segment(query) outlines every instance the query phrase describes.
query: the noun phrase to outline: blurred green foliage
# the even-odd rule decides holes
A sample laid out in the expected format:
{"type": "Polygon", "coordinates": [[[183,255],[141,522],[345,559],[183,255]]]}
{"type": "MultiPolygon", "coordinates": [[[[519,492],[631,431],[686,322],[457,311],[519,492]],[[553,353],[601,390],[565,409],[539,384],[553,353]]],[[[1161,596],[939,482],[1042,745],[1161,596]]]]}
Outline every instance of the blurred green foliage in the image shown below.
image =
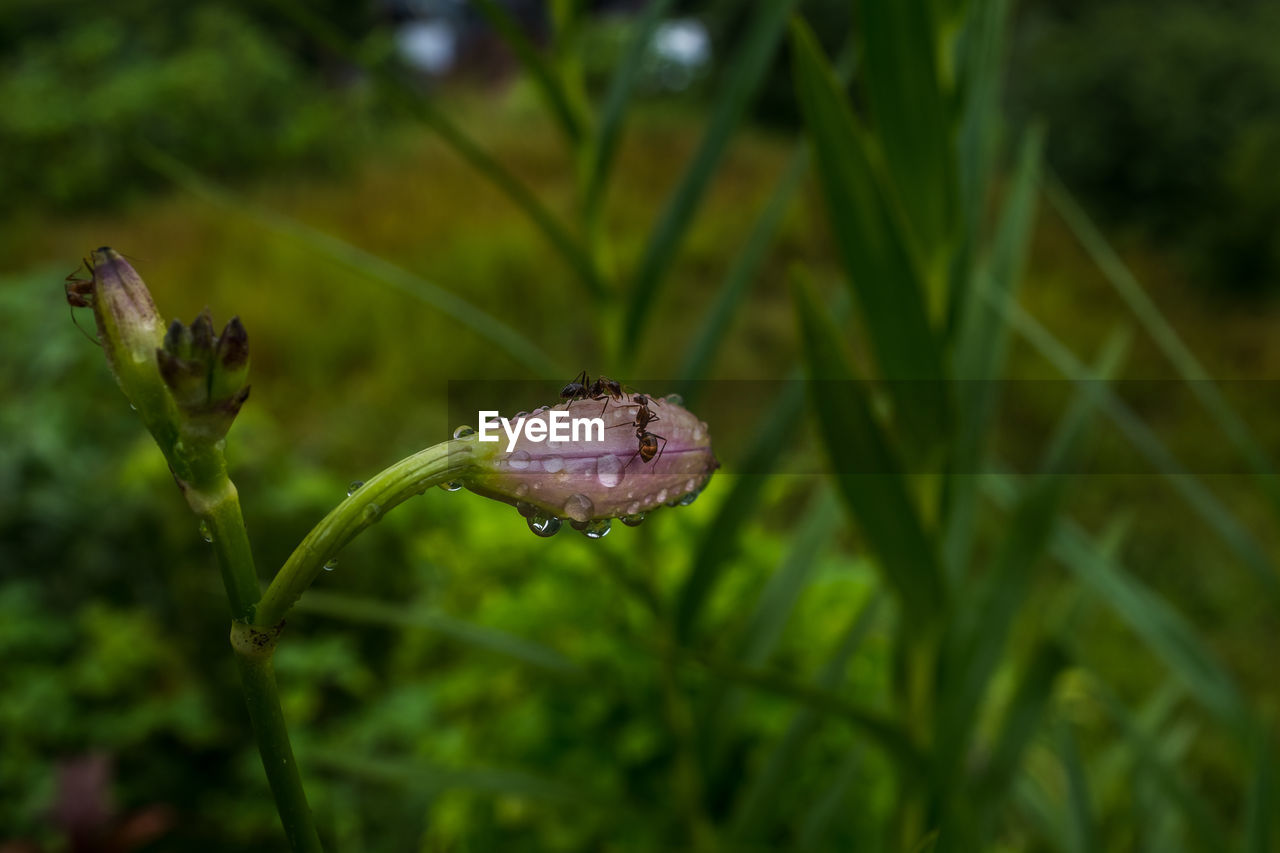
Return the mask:
{"type": "MultiPolygon", "coordinates": [[[[0,103],[0,154],[6,166],[0,174],[0,193],[11,203],[59,206],[119,204],[161,184],[154,172],[137,161],[136,148],[143,141],[162,147],[197,167],[233,177],[278,168],[333,170],[347,163],[376,127],[376,108],[368,91],[354,80],[336,89],[317,66],[278,37],[286,29],[254,3],[207,2],[173,5],[140,0],[104,5],[70,0],[6,3],[0,13],[0,103]]],[[[359,19],[361,4],[333,4],[346,10],[343,17],[359,19]]]]}
{"type": "MultiPolygon", "coordinates": [[[[444,417],[446,379],[536,375],[528,365],[396,287],[375,263],[335,263],[333,236],[378,255],[526,334],[573,370],[590,365],[593,373],[623,362],[616,352],[620,297],[649,245],[666,199],[687,191],[697,214],[679,231],[649,322],[625,377],[671,375],[721,306],[727,319],[709,346],[715,378],[781,376],[797,361],[798,337],[782,285],[788,266],[799,260],[811,271],[808,295],[835,330],[841,273],[816,188],[777,178],[793,164],[795,139],[754,131],[736,133],[721,150],[702,137],[704,116],[666,104],[635,108],[593,229],[581,227],[614,298],[599,300],[501,192],[412,125],[396,125],[344,180],[292,170],[211,205],[209,196],[162,196],[120,214],[83,204],[72,215],[11,217],[0,232],[0,314],[19,334],[0,336],[0,839],[60,840],[47,806],[56,798],[57,764],[93,751],[117,756],[114,792],[119,813],[172,804],[180,820],[158,849],[278,849],[279,825],[257,760],[226,644],[226,613],[209,551],[99,354],[68,321],[56,284],[86,247],[109,243],[137,255],[162,312],[189,318],[210,304],[217,320],[237,311],[252,337],[254,394],[228,440],[261,572],[268,575],[346,490],[348,482],[442,437],[453,427],[444,417]],[[721,285],[752,240],[773,243],[742,273],[755,287],[721,285]],[[700,149],[712,175],[681,172],[700,149]]],[[[277,660],[285,708],[322,834],[333,850],[904,849],[898,828],[915,820],[909,762],[885,746],[890,733],[917,724],[899,713],[911,628],[887,599],[879,561],[894,548],[842,521],[830,483],[808,476],[736,476],[723,470],[694,505],[597,541],[532,537],[511,508],[436,489],[390,515],[343,553],[291,617],[277,660]]],[[[976,647],[984,701],[965,707],[945,692],[935,705],[907,705],[923,717],[961,706],[972,734],[942,744],[964,784],[937,785],[930,795],[943,813],[976,802],[971,817],[987,849],[1221,849],[1232,838],[1266,849],[1267,744],[1244,756],[1231,716],[1234,681],[1265,726],[1278,701],[1267,643],[1275,608],[1204,522],[1162,479],[1138,476],[1100,478],[1062,498],[1048,475],[1018,503],[1029,478],[994,478],[971,532],[970,574],[947,591],[963,603],[949,629],[958,641],[939,674],[976,647]]],[[[1018,169],[998,146],[989,179],[1008,188],[975,207],[941,205],[942,216],[970,217],[978,253],[967,260],[1012,290],[1023,250],[1030,251],[1022,304],[1069,345],[1089,354],[1128,315],[1053,215],[1033,227],[1035,146],[1025,144],[1018,169]]],[[[256,132],[250,102],[292,123],[310,97],[324,123],[346,113],[345,95],[311,89],[318,51],[290,24],[227,7],[190,7],[210,31],[277,69],[284,89],[256,101],[252,85],[226,102],[227,128],[190,116],[187,131],[147,138],[209,178],[240,170],[227,155],[247,145],[244,168],[314,163],[256,132]]],[[[452,93],[439,106],[557,216],[575,222],[584,149],[566,151],[524,86],[505,97],[452,93]]],[[[1140,255],[1176,322],[1216,370],[1264,376],[1280,363],[1266,320],[1195,301],[1163,255],[1140,255]]],[[[813,424],[794,400],[763,401],[767,417],[715,423],[717,449],[732,461],[754,443],[766,468],[813,462],[813,424]]],[[[975,450],[1035,464],[1075,388],[1047,382],[1036,406],[984,432],[975,450]]],[[[1245,478],[1212,478],[1231,520],[1256,535],[1269,559],[1279,544],[1273,512],[1245,478]]],[[[1156,407],[1149,424],[1174,447],[1222,440],[1214,427],[1156,407]]],[[[90,149],[68,151],[60,198],[110,188],[90,149]]],[[[884,145],[893,97],[854,100],[859,145],[884,145]]],[[[1222,166],[1266,208],[1265,145],[1222,166]]],[[[890,200],[923,171],[871,158],[869,190],[890,200]]],[[[1054,377],[1052,359],[1024,342],[1010,342],[1013,376],[1054,377]]],[[[925,477],[894,496],[919,506],[924,535],[937,536],[936,500],[925,477]]],[[[929,221],[933,191],[923,180],[901,214],[873,216],[871,224],[929,221]]],[[[1012,321],[977,311],[970,347],[1013,334],[1012,321]]],[[[166,108],[139,103],[121,141],[165,125],[166,108]]],[[[941,328],[943,264],[926,264],[928,313],[941,328]]],[[[139,74],[148,93],[173,90],[159,50],[139,74]]],[[[862,337],[836,342],[860,372],[881,357],[862,337]]],[[[1138,375],[1165,369],[1159,347],[1140,339],[1131,364],[1138,375]]],[[[29,40],[56,56],[53,34],[73,27],[57,9],[29,40]]],[[[834,25],[815,18],[828,57],[842,46],[834,25]]],[[[200,60],[212,76],[235,73],[236,57],[200,60]]],[[[913,274],[892,267],[882,283],[919,285],[913,274]]],[[[954,250],[944,221],[927,249],[954,250]]],[[[30,148],[31,174],[57,168],[30,148]]],[[[132,173],[132,142],[120,143],[124,175],[132,173]]],[[[980,134],[999,135],[998,115],[977,123],[980,134]]],[[[126,112],[114,87],[101,109],[126,112]]]]}
{"type": "Polygon", "coordinates": [[[1280,188],[1269,165],[1280,159],[1280,57],[1274,36],[1280,29],[1280,8],[1265,0],[1214,2],[1198,0],[1059,3],[1040,0],[1024,4],[1012,62],[1019,72],[1011,76],[1012,103],[1018,116],[1044,117],[1050,122],[1049,160],[1068,183],[1085,194],[1111,224],[1136,225],[1167,248],[1181,248],[1194,273],[1215,289],[1246,293],[1280,286],[1280,260],[1274,235],[1280,230],[1280,188]]]}

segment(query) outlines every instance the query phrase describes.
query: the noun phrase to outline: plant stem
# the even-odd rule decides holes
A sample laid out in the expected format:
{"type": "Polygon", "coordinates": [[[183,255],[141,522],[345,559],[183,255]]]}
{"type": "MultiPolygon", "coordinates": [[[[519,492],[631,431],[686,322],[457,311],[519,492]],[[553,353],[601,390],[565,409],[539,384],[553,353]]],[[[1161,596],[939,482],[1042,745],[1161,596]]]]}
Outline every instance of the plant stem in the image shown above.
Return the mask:
{"type": "Polygon", "coordinates": [[[252,620],[254,626],[264,629],[277,625],[326,564],[348,542],[366,528],[377,522],[393,507],[430,487],[462,477],[472,466],[476,444],[474,438],[442,442],[404,459],[378,473],[362,485],[325,517],[300,543],[273,580],[257,605],[252,620]]]}
{"type": "Polygon", "coordinates": [[[320,853],[322,849],[291,745],[278,694],[271,653],[259,656],[250,656],[237,650],[236,658],[252,725],[257,740],[260,755],[290,847],[296,853],[320,853]]]}
{"type": "Polygon", "coordinates": [[[178,441],[167,456],[190,507],[208,528],[224,582],[233,620],[232,639],[252,729],[290,848],[294,853],[319,853],[322,849],[291,746],[275,681],[271,658],[277,631],[265,636],[261,631],[252,633],[270,640],[256,644],[246,641],[246,622],[258,600],[260,588],[236,489],[226,474],[225,460],[219,447],[202,445],[189,451],[178,441]]]}

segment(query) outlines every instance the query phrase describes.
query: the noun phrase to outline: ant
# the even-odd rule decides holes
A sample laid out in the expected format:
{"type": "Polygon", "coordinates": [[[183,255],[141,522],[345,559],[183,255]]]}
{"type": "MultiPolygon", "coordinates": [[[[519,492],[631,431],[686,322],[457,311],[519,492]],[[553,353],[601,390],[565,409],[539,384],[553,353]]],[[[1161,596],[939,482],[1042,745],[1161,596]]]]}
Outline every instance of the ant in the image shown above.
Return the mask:
{"type": "Polygon", "coordinates": [[[94,270],[93,263],[86,258],[83,262],[83,267],[91,277],[87,279],[81,277],[81,271],[79,267],[65,278],[65,293],[72,319],[82,334],[97,346],[103,346],[98,339],[91,336],[80,326],[73,309],[77,307],[93,307],[93,291],[94,281],[92,277],[94,270]]]}
{"type": "Polygon", "coordinates": [[[654,400],[643,394],[636,394],[632,396],[633,403],[637,408],[635,418],[632,424],[618,424],[614,426],[634,426],[636,437],[638,441],[638,449],[624,467],[624,471],[638,455],[644,463],[655,461],[655,457],[660,458],[665,449],[667,438],[648,431],[648,424],[661,419],[649,409],[648,404],[654,400]],[[658,441],[663,443],[659,449],[658,441]]]}
{"type": "Polygon", "coordinates": [[[625,396],[621,383],[602,375],[592,382],[586,370],[584,370],[562,389],[559,397],[567,403],[580,399],[603,400],[602,416],[609,403],[610,399],[617,401],[623,400],[625,396]]]}

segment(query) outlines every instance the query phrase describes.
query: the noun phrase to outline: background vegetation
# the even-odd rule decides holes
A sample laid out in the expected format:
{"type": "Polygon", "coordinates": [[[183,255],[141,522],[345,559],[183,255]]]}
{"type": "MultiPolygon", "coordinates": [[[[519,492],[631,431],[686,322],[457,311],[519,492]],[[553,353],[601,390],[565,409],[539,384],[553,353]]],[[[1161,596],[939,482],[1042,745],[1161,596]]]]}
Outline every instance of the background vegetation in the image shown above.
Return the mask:
{"type": "MultiPolygon", "coordinates": [[[[107,243],[131,255],[168,316],[240,314],[252,338],[254,392],[228,442],[260,568],[268,572],[357,479],[449,434],[448,380],[515,378],[545,380],[548,397],[584,365],[657,393],[679,389],[711,424],[724,467],[698,502],[599,540],[534,538],[511,509],[462,492],[424,494],[353,543],[295,613],[276,659],[287,713],[326,845],[337,850],[832,849],[1273,849],[1277,483],[1268,457],[1280,431],[1265,405],[1280,355],[1274,334],[1280,187],[1273,178],[1280,88],[1265,3],[900,3],[862,3],[851,17],[843,3],[651,4],[648,15],[618,19],[557,2],[501,68],[428,84],[405,72],[393,51],[396,16],[382,7],[198,3],[160,13],[149,4],[15,3],[0,11],[4,314],[0,465],[0,838],[16,851],[117,842],[133,849],[279,849],[281,836],[238,693],[213,559],[93,346],[71,326],[57,285],[89,248],[107,243]],[[703,16],[713,37],[713,65],[689,91],[656,95],[644,83],[646,28],[675,13],[703,16]],[[696,380],[782,380],[802,370],[852,390],[823,397],[787,385],[750,416],[709,408],[696,380]],[[911,397],[891,378],[933,374],[947,389],[936,399],[911,397]],[[1001,405],[974,378],[1034,379],[1001,405]],[[1219,467],[1178,465],[1207,446],[1223,448],[1219,467]],[[785,32],[797,9],[821,38],[785,32]]],[[[467,22],[502,21],[502,7],[473,3],[467,22]]]]}

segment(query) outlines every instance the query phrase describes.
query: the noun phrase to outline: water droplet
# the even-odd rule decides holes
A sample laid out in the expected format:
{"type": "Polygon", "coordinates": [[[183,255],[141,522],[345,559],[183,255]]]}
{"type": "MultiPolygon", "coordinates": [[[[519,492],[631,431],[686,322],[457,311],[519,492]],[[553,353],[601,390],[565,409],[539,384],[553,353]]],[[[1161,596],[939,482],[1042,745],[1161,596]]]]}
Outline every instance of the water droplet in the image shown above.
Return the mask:
{"type": "Polygon", "coordinates": [[[675,505],[683,507],[688,506],[695,502],[700,493],[699,491],[695,490],[687,493],[681,497],[676,501],[675,505]]]}
{"type": "Polygon", "coordinates": [[[543,413],[549,410],[550,408],[549,406],[543,405],[534,410],[535,415],[543,413]]]}
{"type": "Polygon", "coordinates": [[[527,523],[531,531],[537,535],[544,538],[554,536],[560,529],[563,523],[559,517],[536,514],[531,516],[527,519],[527,523]]]}
{"type": "Polygon", "coordinates": [[[685,487],[686,491],[692,491],[696,490],[697,484],[695,479],[691,478],[686,481],[685,487]]]}
{"type": "Polygon", "coordinates": [[[571,519],[584,522],[589,520],[594,514],[594,504],[588,496],[578,493],[569,497],[564,506],[564,512],[571,519]]]}
{"type": "Polygon", "coordinates": [[[363,518],[368,523],[373,523],[379,520],[382,514],[382,508],[376,503],[370,503],[363,509],[363,518]]]}
{"type": "Polygon", "coordinates": [[[527,417],[529,412],[523,411],[519,411],[512,420],[513,422],[518,421],[527,417]]]}
{"type": "Polygon", "coordinates": [[[476,430],[472,427],[468,425],[463,425],[456,428],[453,432],[452,437],[455,439],[463,439],[476,434],[476,430]]]}
{"type": "Polygon", "coordinates": [[[679,406],[683,406],[684,401],[682,396],[677,393],[673,393],[667,395],[663,398],[664,402],[679,406]]]}
{"type": "Polygon", "coordinates": [[[516,470],[524,470],[529,468],[531,458],[529,453],[524,450],[516,450],[508,455],[507,460],[510,468],[516,470]]]}
{"type": "Polygon", "coordinates": [[[610,454],[606,454],[597,461],[597,477],[601,485],[610,488],[617,486],[623,478],[623,463],[619,458],[610,454]]]}
{"type": "Polygon", "coordinates": [[[213,540],[213,534],[207,522],[202,520],[199,524],[198,528],[198,532],[203,541],[210,544],[213,540]]]}
{"type": "Polygon", "coordinates": [[[448,492],[452,492],[460,490],[462,487],[461,483],[454,481],[449,481],[439,484],[440,488],[448,492]]]}
{"type": "Polygon", "coordinates": [[[130,403],[129,402],[129,406],[130,410],[136,412],[137,408],[134,404],[130,403]]]}
{"type": "Polygon", "coordinates": [[[323,566],[324,571],[331,572],[335,570],[338,564],[337,557],[328,560],[323,566]]]}
{"type": "Polygon", "coordinates": [[[528,494],[529,490],[528,484],[524,483],[520,483],[515,487],[514,492],[517,496],[522,497],[528,494]]]}
{"type": "Polygon", "coordinates": [[[625,525],[632,527],[639,526],[646,518],[646,513],[631,513],[624,516],[620,519],[625,525]]]}
{"type": "Polygon", "coordinates": [[[627,507],[626,514],[633,515],[639,513],[640,509],[640,502],[633,502],[627,507]]]}
{"type": "Polygon", "coordinates": [[[550,456],[543,459],[542,464],[545,471],[549,473],[556,473],[564,469],[564,460],[556,456],[550,456]]]}
{"type": "Polygon", "coordinates": [[[588,522],[582,529],[583,534],[590,539],[601,539],[608,535],[611,528],[611,519],[606,518],[602,519],[598,519],[588,522]]]}
{"type": "Polygon", "coordinates": [[[359,480],[354,480],[348,485],[347,492],[347,497],[351,496],[364,485],[364,482],[359,480]]]}
{"type": "Polygon", "coordinates": [[[529,503],[522,501],[518,501],[515,506],[519,514],[523,517],[530,518],[538,514],[536,507],[529,503]]]}
{"type": "Polygon", "coordinates": [[[668,492],[666,489],[662,489],[655,495],[654,500],[659,503],[663,503],[667,501],[668,497],[668,492]]]}

